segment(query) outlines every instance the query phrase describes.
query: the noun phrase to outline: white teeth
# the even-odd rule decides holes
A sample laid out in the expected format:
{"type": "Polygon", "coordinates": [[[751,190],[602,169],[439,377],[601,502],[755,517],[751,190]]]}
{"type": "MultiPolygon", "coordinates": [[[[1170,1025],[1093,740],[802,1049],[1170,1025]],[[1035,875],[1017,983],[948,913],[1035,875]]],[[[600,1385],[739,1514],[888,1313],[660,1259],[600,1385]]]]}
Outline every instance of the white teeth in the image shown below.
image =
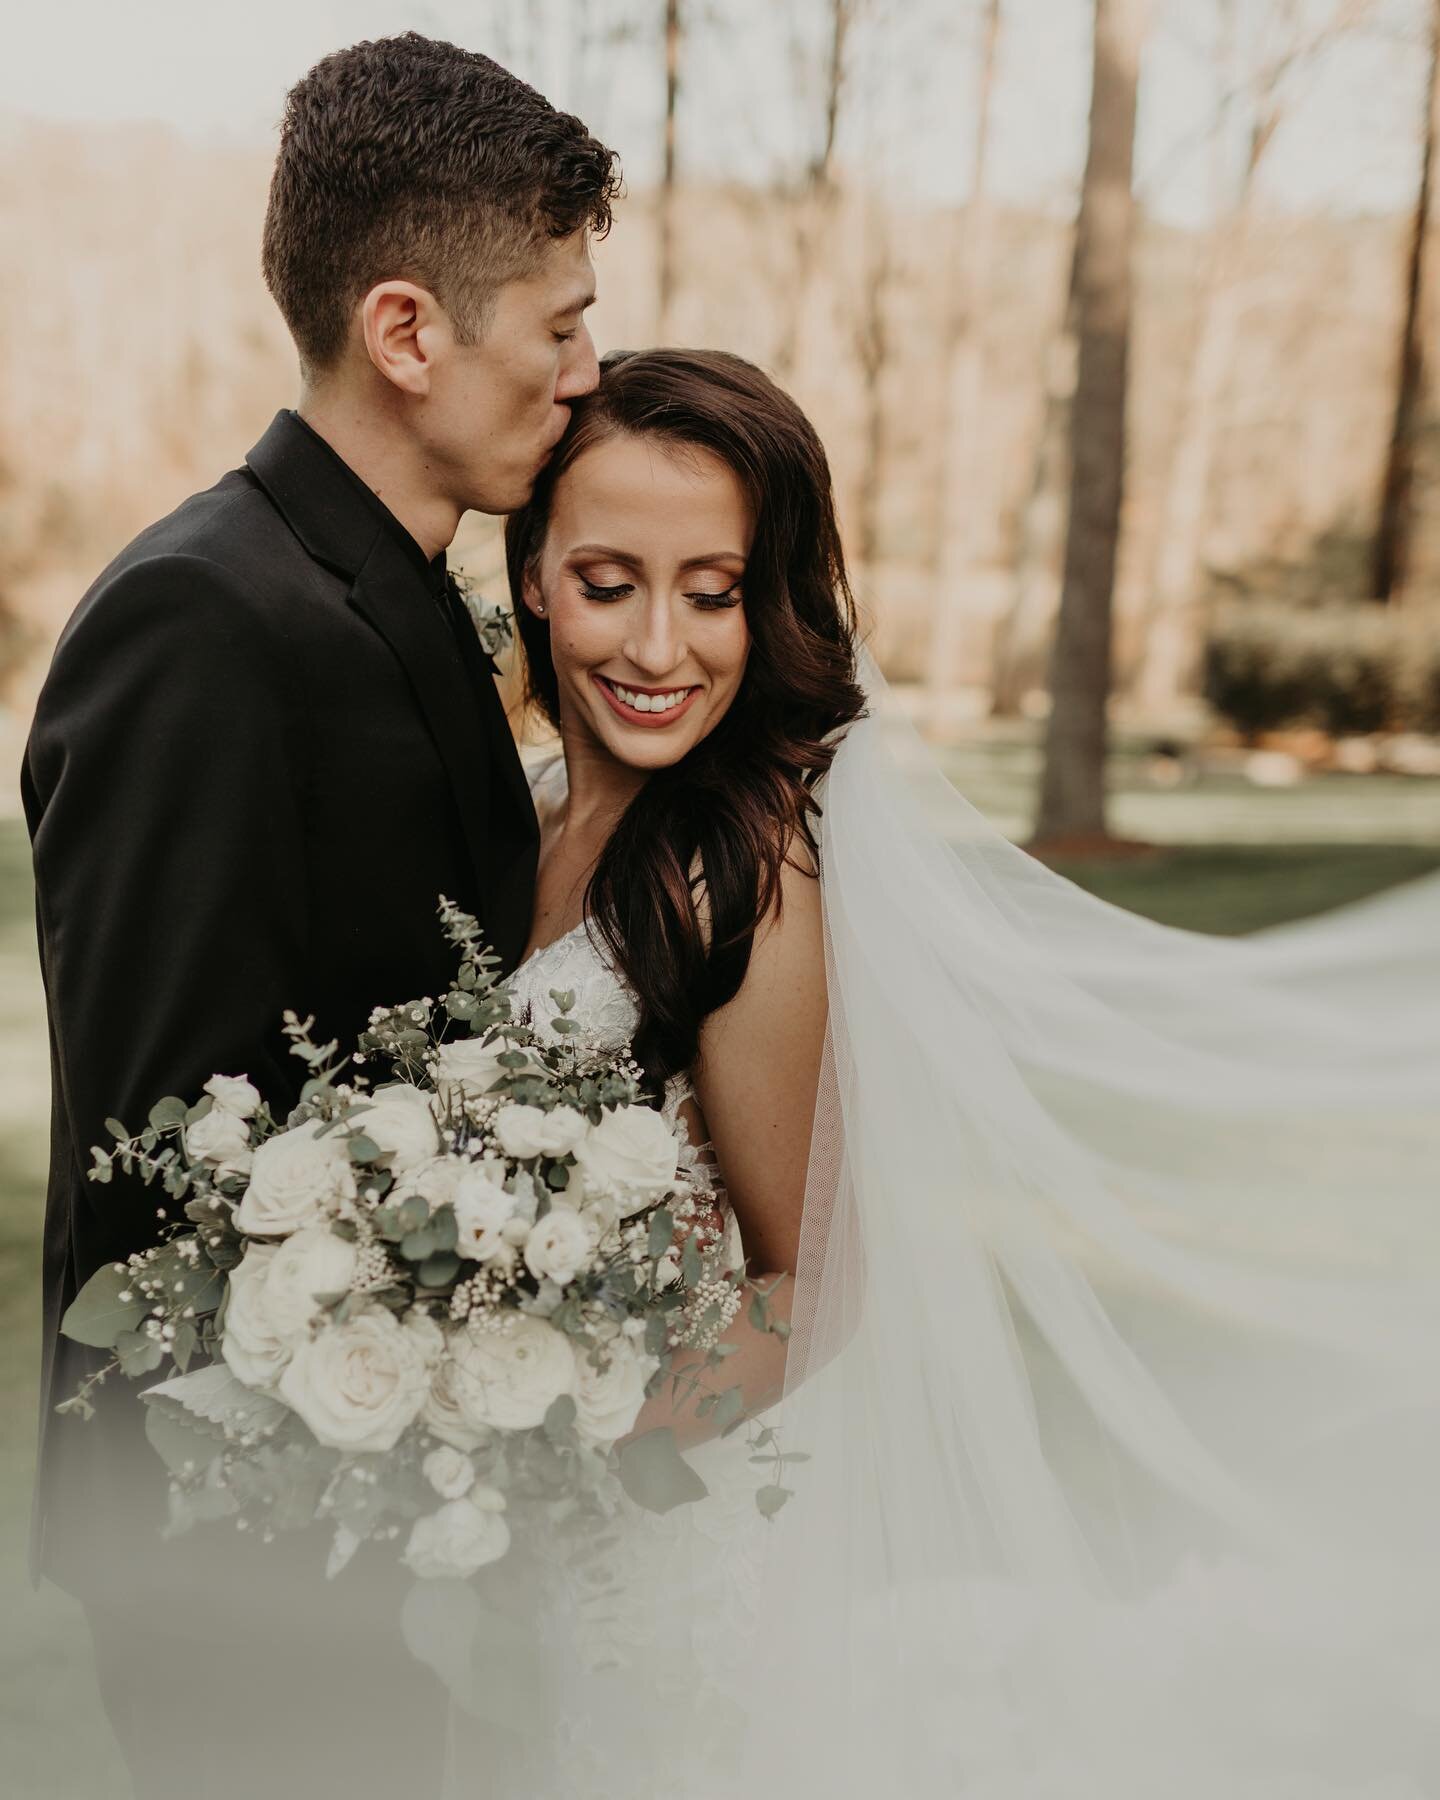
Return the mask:
{"type": "Polygon", "coordinates": [[[612,683],[613,690],[623,703],[642,713],[667,711],[677,706],[687,697],[689,689],[674,691],[665,695],[653,695],[631,691],[612,683]]]}

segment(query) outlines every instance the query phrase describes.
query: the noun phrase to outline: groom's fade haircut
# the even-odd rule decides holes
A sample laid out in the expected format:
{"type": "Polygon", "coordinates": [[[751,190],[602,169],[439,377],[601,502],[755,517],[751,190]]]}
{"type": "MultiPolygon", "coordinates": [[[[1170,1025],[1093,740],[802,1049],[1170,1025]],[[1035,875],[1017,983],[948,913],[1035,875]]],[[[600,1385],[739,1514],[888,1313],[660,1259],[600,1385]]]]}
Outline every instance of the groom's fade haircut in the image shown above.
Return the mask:
{"type": "Polygon", "coordinates": [[[411,32],[339,50],[320,61],[288,94],[264,227],[263,275],[296,344],[306,375],[322,373],[340,359],[354,307],[371,287],[387,279],[409,279],[436,295],[464,344],[482,337],[500,287],[535,270],[549,242],[586,229],[598,236],[607,231],[620,179],[616,155],[590,135],[579,119],[556,110],[544,97],[484,55],[411,32]]]}

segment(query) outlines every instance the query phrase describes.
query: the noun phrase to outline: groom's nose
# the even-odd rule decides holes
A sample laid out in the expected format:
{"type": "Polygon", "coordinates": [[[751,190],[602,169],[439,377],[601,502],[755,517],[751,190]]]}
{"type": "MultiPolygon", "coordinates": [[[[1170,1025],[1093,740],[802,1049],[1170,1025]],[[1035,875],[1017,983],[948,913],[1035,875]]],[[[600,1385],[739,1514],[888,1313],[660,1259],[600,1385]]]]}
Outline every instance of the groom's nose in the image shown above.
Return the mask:
{"type": "Polygon", "coordinates": [[[561,364],[555,395],[556,403],[572,401],[594,391],[599,382],[598,361],[594,344],[587,326],[583,322],[567,348],[568,354],[561,364]]]}

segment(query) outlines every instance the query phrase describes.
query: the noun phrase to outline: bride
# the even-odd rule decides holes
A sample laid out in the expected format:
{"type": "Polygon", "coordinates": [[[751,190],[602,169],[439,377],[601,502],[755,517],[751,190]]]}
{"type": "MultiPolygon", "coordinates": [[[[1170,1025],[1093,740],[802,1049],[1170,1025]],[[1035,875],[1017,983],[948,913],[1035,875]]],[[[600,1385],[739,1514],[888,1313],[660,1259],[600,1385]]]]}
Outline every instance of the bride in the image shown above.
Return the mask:
{"type": "Polygon", "coordinates": [[[562,754],[535,777],[543,843],[530,950],[511,987],[538,1020],[550,989],[574,989],[577,1018],[599,1040],[631,1039],[653,1094],[690,1128],[740,1259],[773,1290],[789,1338],[734,1320],[726,1369],[789,1460],[761,1519],[745,1432],[720,1436],[662,1392],[636,1427],[673,1426],[710,1490],[696,1506],[626,1519],[599,1572],[552,1571],[545,1617],[545,1720],[506,1716],[527,1749],[514,1793],[809,1796],[1080,1800],[1410,1798],[1440,1792],[1440,1235],[1434,1171],[1440,1164],[1440,893],[1425,882],[1329,919],[1231,943],[1152,926],[1090,898],[998,838],[887,715],[882,680],[858,643],[823,450],[804,416],[763,374],[732,355],[655,350],[611,357],[506,540],[530,699],[558,731],[562,754]]]}

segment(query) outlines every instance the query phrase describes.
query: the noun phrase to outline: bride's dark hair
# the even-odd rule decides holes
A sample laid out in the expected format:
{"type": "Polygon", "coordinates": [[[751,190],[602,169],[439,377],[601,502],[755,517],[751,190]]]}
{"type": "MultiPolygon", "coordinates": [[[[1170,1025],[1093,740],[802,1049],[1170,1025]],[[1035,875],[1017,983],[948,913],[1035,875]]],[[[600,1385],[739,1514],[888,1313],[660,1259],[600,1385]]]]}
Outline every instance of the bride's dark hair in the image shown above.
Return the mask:
{"type": "Polygon", "coordinates": [[[524,605],[525,584],[539,568],[555,486],[582,453],[609,438],[626,435],[709,451],[735,472],[754,514],[754,535],[743,580],[743,606],[752,644],[741,686],[721,721],[678,763],[654,772],[625,810],[588,883],[584,909],[640,1003],[635,1053],[650,1082],[660,1082],[694,1063],[703,1019],[734,996],[743,981],[757,927],[779,905],[781,868],[801,844],[814,856],[815,783],[830,765],[838,736],[865,709],[855,661],[855,613],[836,520],[828,462],[817,434],[799,407],[756,366],[725,352],[666,350],[612,353],[602,361],[599,388],[574,406],[571,425],[528,503],[506,523],[507,570],[525,657],[527,699],[559,727],[559,694],[546,623],[524,605]]]}

